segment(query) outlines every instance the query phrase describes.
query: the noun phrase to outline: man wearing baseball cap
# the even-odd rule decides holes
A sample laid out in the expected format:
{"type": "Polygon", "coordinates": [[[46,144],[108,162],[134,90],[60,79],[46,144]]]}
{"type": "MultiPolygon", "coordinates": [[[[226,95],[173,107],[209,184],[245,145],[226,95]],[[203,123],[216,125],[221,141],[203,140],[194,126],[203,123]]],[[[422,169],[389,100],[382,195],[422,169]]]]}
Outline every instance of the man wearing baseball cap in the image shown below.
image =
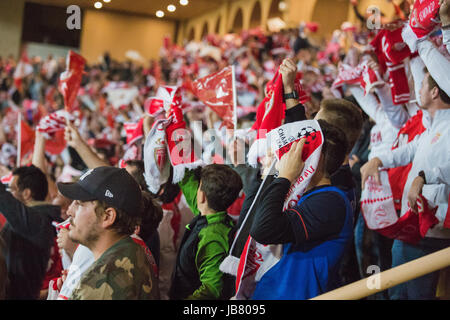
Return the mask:
{"type": "Polygon", "coordinates": [[[62,195],[73,200],[68,213],[70,220],[69,237],[72,241],[82,244],[92,251],[96,262],[85,272],[74,290],[70,299],[77,300],[100,300],[159,299],[159,293],[157,279],[143,249],[130,238],[141,219],[142,211],[142,194],[139,186],[132,176],[124,169],[113,167],[98,167],[87,172],[75,183],[58,183],[58,188],[62,195]]]}

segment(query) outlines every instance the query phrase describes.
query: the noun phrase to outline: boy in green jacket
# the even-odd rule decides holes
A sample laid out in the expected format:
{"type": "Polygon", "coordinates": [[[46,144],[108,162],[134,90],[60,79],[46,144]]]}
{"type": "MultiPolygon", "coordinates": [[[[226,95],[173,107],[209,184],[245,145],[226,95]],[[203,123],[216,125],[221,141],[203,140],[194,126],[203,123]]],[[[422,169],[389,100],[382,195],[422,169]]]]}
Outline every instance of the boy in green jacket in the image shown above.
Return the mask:
{"type": "Polygon", "coordinates": [[[234,224],[227,214],[226,210],[237,198],[242,188],[242,182],[240,176],[228,166],[215,164],[206,166],[200,170],[188,171],[183,179],[179,184],[189,206],[195,217],[187,227],[178,254],[170,291],[170,300],[192,299],[201,300],[213,299],[213,300],[230,298],[224,279],[224,275],[218,268],[229,252],[230,234],[234,224]]]}

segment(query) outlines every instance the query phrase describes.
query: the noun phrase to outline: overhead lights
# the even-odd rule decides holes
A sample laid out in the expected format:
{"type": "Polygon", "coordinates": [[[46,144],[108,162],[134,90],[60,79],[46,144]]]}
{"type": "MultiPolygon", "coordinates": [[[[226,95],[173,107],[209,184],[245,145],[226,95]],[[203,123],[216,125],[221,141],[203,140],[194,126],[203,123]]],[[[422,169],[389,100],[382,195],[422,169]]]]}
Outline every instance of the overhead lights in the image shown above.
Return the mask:
{"type": "Polygon", "coordinates": [[[164,12],[160,10],[159,9],[156,13],[156,15],[159,19],[160,18],[164,17],[164,12]]]}
{"type": "Polygon", "coordinates": [[[110,1],[112,0],[103,0],[103,2],[108,3],[112,2],[110,1]]]}
{"type": "Polygon", "coordinates": [[[187,0],[180,0],[179,3],[184,6],[188,5],[189,1],[187,0]]]}
{"type": "Polygon", "coordinates": [[[101,9],[103,5],[101,2],[97,1],[96,3],[95,1],[94,7],[97,9],[101,9]]]}
{"type": "Polygon", "coordinates": [[[282,11],[282,12],[287,10],[287,5],[285,1],[280,1],[278,5],[279,10],[282,11]]]}
{"type": "Polygon", "coordinates": [[[171,5],[168,6],[167,9],[169,12],[173,12],[177,9],[176,8],[175,6],[171,4],[171,5]]]}

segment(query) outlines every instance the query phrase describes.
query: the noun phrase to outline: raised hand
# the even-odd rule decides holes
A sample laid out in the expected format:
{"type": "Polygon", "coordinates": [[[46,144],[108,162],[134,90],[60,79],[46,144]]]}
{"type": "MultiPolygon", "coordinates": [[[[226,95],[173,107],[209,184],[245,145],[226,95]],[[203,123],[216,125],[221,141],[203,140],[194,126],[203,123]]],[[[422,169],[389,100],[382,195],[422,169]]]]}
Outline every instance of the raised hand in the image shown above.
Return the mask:
{"type": "Polygon", "coordinates": [[[302,153],[303,149],[306,139],[301,139],[301,140],[293,143],[289,152],[284,155],[276,166],[279,172],[279,178],[286,178],[292,183],[299,177],[304,167],[304,163],[302,159],[302,153]]]}

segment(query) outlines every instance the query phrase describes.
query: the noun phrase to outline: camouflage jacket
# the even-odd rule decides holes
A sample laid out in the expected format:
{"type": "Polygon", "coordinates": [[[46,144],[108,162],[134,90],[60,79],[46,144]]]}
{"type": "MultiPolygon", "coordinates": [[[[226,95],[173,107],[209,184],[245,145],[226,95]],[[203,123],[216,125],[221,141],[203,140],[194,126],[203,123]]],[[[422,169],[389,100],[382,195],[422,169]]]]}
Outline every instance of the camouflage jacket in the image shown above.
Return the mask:
{"type": "Polygon", "coordinates": [[[137,244],[129,237],[119,241],[106,251],[103,254],[84,274],[79,283],[72,293],[71,300],[146,300],[159,299],[158,281],[142,247],[137,244]]]}

